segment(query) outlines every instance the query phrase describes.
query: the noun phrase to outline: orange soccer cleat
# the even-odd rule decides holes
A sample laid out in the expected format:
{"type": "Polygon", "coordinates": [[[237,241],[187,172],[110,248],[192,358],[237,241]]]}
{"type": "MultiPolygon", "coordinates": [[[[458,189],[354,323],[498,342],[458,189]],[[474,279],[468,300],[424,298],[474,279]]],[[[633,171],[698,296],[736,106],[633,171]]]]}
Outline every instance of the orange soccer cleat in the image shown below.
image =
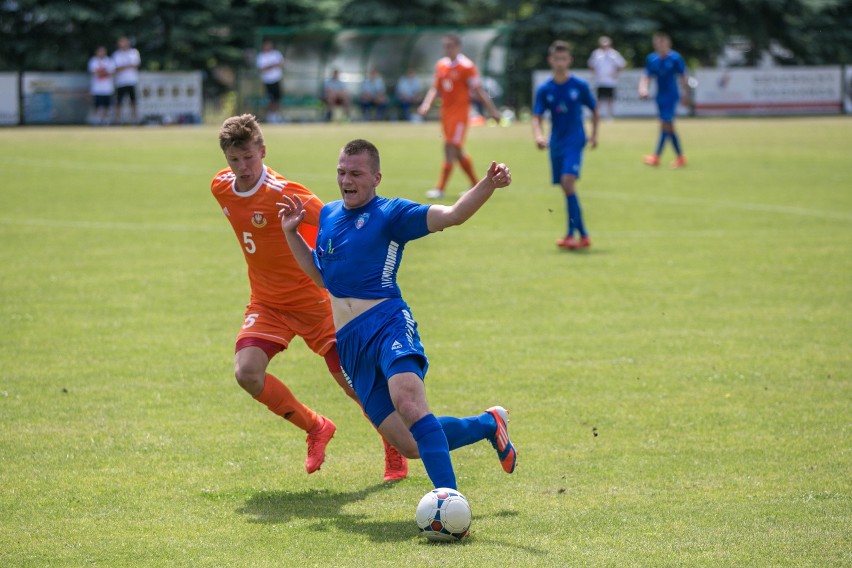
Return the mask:
{"type": "Polygon", "coordinates": [[[317,415],[317,422],[313,429],[309,431],[306,440],[308,446],[308,450],[305,465],[306,470],[309,475],[319,470],[325,459],[325,450],[327,445],[334,435],[336,430],[335,424],[329,419],[321,415],[317,415]]]}
{"type": "Polygon", "coordinates": [[[572,235],[567,235],[563,238],[557,239],[556,244],[558,247],[570,250],[575,250],[579,247],[579,243],[572,235]]]}
{"type": "Polygon", "coordinates": [[[659,166],[660,162],[659,156],[653,155],[647,155],[642,158],[642,162],[647,165],[652,166],[659,166]]]}
{"type": "Polygon", "coordinates": [[[408,470],[408,466],[406,458],[400,454],[398,450],[383,438],[383,442],[385,451],[385,465],[384,482],[398,481],[407,477],[408,470]]]}
{"type": "Polygon", "coordinates": [[[491,443],[497,452],[501,465],[506,473],[513,473],[516,463],[517,453],[508,436],[508,411],[504,408],[500,406],[495,406],[490,408],[486,411],[494,416],[496,423],[496,429],[491,443]]]}
{"type": "Polygon", "coordinates": [[[671,169],[679,169],[684,167],[688,164],[685,158],[683,155],[679,156],[673,161],[671,165],[671,169]]]}

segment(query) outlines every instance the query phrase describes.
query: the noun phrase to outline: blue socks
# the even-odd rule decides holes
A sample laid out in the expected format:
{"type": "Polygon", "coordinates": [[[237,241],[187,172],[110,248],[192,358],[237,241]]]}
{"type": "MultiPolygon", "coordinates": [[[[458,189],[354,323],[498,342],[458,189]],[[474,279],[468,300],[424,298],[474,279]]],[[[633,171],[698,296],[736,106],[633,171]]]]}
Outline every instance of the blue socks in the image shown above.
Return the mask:
{"type": "Polygon", "coordinates": [[[661,156],[666,140],[670,139],[677,156],[681,156],[682,154],[678,135],[673,131],[669,132],[662,129],[655,153],[656,156],[661,156]]]}
{"type": "Polygon", "coordinates": [[[569,223],[567,235],[572,235],[575,229],[577,229],[582,237],[587,236],[587,232],[583,222],[582,213],[578,197],[576,193],[566,196],[569,223]]]}
{"type": "Polygon", "coordinates": [[[450,450],[447,437],[441,424],[431,412],[419,420],[411,426],[410,430],[417,444],[421,460],[434,486],[456,489],[456,480],[449,452],[450,450]]]}
{"type": "Polygon", "coordinates": [[[678,157],[682,155],[682,153],[678,135],[674,132],[670,132],[670,138],[673,146],[678,157]]]}
{"type": "Polygon", "coordinates": [[[670,134],[669,131],[661,130],[660,135],[657,146],[655,152],[655,156],[660,156],[662,153],[664,145],[670,134]]]}
{"type": "Polygon", "coordinates": [[[450,416],[442,416],[437,418],[445,433],[450,451],[488,438],[494,433],[496,426],[493,416],[486,412],[477,416],[458,418],[450,416]]]}

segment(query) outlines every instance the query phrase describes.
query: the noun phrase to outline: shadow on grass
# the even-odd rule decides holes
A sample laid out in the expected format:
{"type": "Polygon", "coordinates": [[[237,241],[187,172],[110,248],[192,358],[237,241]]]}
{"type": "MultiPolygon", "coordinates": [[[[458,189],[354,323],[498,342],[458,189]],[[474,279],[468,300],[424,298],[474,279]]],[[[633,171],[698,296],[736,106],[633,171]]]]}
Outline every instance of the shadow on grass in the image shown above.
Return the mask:
{"type": "MultiPolygon", "coordinates": [[[[236,512],[250,517],[249,522],[265,524],[277,524],[299,519],[310,521],[308,529],[317,532],[325,532],[332,528],[363,536],[377,542],[394,542],[409,541],[418,535],[413,516],[410,520],[371,520],[362,516],[344,513],[343,509],[346,505],[358,502],[375,493],[393,486],[386,484],[378,484],[349,492],[332,491],[323,489],[297,492],[278,491],[257,493],[248,499],[236,512]]],[[[491,538],[488,534],[478,532],[474,526],[470,537],[454,546],[480,543],[511,548],[529,555],[541,556],[547,553],[534,547],[511,543],[504,540],[491,538]]],[[[519,515],[516,511],[504,510],[493,515],[502,518],[511,518],[519,515]]],[[[421,539],[424,546],[442,545],[421,539]]]]}
{"type": "Polygon", "coordinates": [[[322,533],[331,527],[365,536],[373,540],[384,542],[409,540],[417,534],[413,518],[409,521],[378,521],[366,519],[362,516],[344,513],[343,509],[346,505],[361,501],[373,494],[390,487],[386,484],[378,484],[355,491],[343,492],[324,490],[313,490],[298,492],[275,491],[257,493],[246,501],[245,505],[236,511],[250,517],[250,522],[275,524],[287,522],[294,519],[303,519],[312,521],[310,529],[322,533]]]}

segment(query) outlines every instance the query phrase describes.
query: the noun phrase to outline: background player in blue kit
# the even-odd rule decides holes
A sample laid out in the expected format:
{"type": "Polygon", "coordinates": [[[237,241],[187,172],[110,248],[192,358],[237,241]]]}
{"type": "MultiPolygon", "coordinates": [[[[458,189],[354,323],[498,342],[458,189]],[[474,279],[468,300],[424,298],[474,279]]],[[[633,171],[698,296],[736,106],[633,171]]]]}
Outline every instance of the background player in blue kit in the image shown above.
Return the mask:
{"type": "Polygon", "coordinates": [[[551,123],[551,133],[549,142],[553,184],[560,184],[565,195],[568,225],[565,237],[556,241],[557,246],[571,250],[590,247],[591,242],[583,220],[582,212],[576,190],[576,181],[580,176],[583,150],[587,142],[583,118],[583,106],[592,110],[592,131],[588,140],[592,148],[596,148],[599,117],[596,101],[588,84],[568,71],[572,62],[569,44],[558,40],[551,44],[548,51],[548,62],[554,76],[538,88],[535,97],[532,124],[536,144],[540,150],[548,147],[548,142],[543,133],[542,118],[545,112],[549,112],[551,123]],[[573,235],[579,233],[579,240],[573,235]]]}
{"type": "Polygon", "coordinates": [[[674,127],[674,122],[678,101],[688,105],[689,97],[685,62],[680,54],[671,49],[671,39],[666,33],[656,33],[653,37],[654,52],[647,56],[645,69],[639,83],[638,92],[640,98],[647,99],[649,95],[650,77],[656,78],[657,86],[656,102],[660,121],[660,135],[654,154],[643,157],[643,163],[657,167],[666,141],[670,140],[677,156],[671,167],[676,169],[686,166],[686,160],[681,149],[680,141],[674,127]]]}
{"type": "Polygon", "coordinates": [[[508,412],[501,406],[492,407],[479,415],[463,418],[433,416],[427,404],[424,381],[428,363],[410,308],[402,298],[396,277],[406,242],[466,222],[497,190],[512,183],[508,167],[493,162],[486,175],[452,205],[423,205],[404,199],[379,197],[375,191],[382,178],[378,149],[371,143],[360,139],[349,142],[340,153],[337,169],[337,180],[343,199],[326,204],[321,211],[316,250],[312,250],[296,230],[306,213],[301,200],[283,197],[279,214],[288,243],[297,261],[314,281],[327,288],[331,298],[341,363],[345,374],[373,424],[407,458],[421,458],[434,487],[458,488],[449,451],[487,438],[494,445],[504,471],[514,472],[517,453],[508,436],[508,412]]]}

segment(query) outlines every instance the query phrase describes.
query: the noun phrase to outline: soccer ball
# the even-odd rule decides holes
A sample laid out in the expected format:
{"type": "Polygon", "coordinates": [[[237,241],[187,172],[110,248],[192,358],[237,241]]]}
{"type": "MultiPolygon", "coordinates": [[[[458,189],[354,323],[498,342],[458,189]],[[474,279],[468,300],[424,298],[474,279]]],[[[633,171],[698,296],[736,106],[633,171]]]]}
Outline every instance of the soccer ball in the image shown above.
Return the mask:
{"type": "Polygon", "coordinates": [[[457,490],[446,488],[437,488],[426,494],[420,501],[416,510],[416,522],[421,534],[431,541],[448,542],[459,541],[467,536],[471,521],[471,510],[467,499],[457,490]]]}

